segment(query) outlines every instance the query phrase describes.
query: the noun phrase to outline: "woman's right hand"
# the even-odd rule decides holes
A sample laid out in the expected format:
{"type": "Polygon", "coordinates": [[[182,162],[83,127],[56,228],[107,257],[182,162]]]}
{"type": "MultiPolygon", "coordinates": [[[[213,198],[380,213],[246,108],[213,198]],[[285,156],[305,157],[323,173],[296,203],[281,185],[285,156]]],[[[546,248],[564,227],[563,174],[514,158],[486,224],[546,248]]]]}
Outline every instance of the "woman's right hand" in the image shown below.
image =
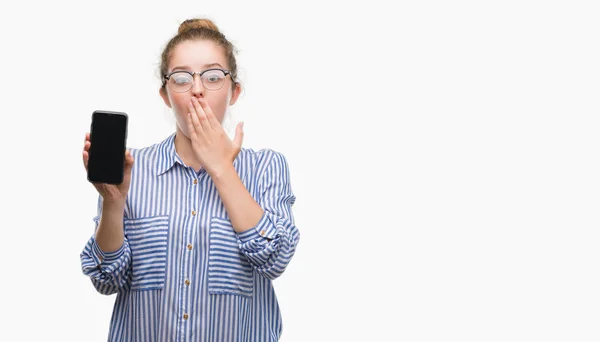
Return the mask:
{"type": "MultiPolygon", "coordinates": [[[[124,175],[123,182],[118,185],[92,182],[92,183],[105,202],[107,201],[111,202],[124,203],[128,193],[131,179],[131,172],[134,161],[134,159],[129,150],[127,150],[125,158],[124,175]]],[[[83,153],[83,162],[87,173],[88,170],[89,150],[91,145],[90,134],[86,132],[83,153]]]]}

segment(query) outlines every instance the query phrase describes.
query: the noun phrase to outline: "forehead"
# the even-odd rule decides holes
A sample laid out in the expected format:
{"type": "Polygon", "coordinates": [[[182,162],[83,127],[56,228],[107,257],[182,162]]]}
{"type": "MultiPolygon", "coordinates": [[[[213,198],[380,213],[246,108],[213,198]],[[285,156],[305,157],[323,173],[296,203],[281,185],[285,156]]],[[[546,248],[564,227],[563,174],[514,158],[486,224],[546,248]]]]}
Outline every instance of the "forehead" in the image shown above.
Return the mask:
{"type": "Polygon", "coordinates": [[[186,66],[196,71],[201,70],[206,64],[220,63],[223,67],[228,68],[227,62],[224,53],[223,48],[211,41],[207,40],[190,40],[179,43],[173,50],[169,64],[169,71],[175,66],[186,66]]]}

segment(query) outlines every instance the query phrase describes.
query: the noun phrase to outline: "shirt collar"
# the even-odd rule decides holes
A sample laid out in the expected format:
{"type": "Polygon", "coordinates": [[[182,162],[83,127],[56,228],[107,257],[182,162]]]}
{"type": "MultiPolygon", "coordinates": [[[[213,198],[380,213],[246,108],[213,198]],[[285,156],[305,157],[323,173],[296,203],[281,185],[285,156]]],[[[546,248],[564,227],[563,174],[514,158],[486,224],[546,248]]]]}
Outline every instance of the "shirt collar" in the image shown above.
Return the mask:
{"type": "Polygon", "coordinates": [[[175,163],[184,164],[176,153],[175,146],[174,142],[175,140],[176,133],[172,133],[169,137],[159,144],[158,150],[159,156],[158,174],[159,176],[165,173],[173,167],[175,163]]]}
{"type": "MultiPolygon", "coordinates": [[[[185,166],[185,164],[176,152],[174,140],[175,142],[176,133],[176,132],[175,132],[159,144],[158,149],[159,156],[159,160],[157,174],[159,177],[168,171],[177,163],[181,165],[181,166],[185,166]]],[[[241,147],[241,151],[233,162],[234,167],[237,169],[237,164],[239,164],[239,160],[240,156],[245,149],[241,147]]],[[[201,169],[201,172],[204,172],[204,169],[201,169]]]]}

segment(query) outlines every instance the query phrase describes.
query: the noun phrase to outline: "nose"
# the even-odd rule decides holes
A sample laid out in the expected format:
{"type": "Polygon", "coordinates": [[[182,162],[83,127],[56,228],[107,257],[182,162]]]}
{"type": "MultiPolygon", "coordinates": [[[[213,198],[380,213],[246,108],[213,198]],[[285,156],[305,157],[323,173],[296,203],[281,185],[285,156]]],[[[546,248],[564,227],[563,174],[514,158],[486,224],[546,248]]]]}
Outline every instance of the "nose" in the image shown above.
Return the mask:
{"type": "Polygon", "coordinates": [[[204,89],[202,82],[202,81],[199,75],[194,75],[193,82],[192,90],[192,94],[197,97],[203,97],[204,89]]]}

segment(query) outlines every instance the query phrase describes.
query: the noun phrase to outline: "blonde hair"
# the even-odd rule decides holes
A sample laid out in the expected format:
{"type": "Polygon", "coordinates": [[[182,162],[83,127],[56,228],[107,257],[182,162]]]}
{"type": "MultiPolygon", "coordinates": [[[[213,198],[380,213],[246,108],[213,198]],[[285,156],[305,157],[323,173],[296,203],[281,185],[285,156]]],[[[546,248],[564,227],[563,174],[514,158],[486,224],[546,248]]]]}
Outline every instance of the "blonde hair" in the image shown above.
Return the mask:
{"type": "Polygon", "coordinates": [[[198,40],[202,39],[212,41],[223,48],[227,61],[232,80],[232,89],[234,89],[238,80],[238,72],[235,54],[236,50],[232,43],[220,32],[216,24],[209,19],[193,18],[195,19],[188,19],[181,23],[178,29],[178,33],[172,37],[165,47],[161,55],[160,71],[160,76],[162,83],[162,89],[166,85],[164,77],[167,75],[169,63],[174,49],[179,43],[190,40],[198,40]]]}

